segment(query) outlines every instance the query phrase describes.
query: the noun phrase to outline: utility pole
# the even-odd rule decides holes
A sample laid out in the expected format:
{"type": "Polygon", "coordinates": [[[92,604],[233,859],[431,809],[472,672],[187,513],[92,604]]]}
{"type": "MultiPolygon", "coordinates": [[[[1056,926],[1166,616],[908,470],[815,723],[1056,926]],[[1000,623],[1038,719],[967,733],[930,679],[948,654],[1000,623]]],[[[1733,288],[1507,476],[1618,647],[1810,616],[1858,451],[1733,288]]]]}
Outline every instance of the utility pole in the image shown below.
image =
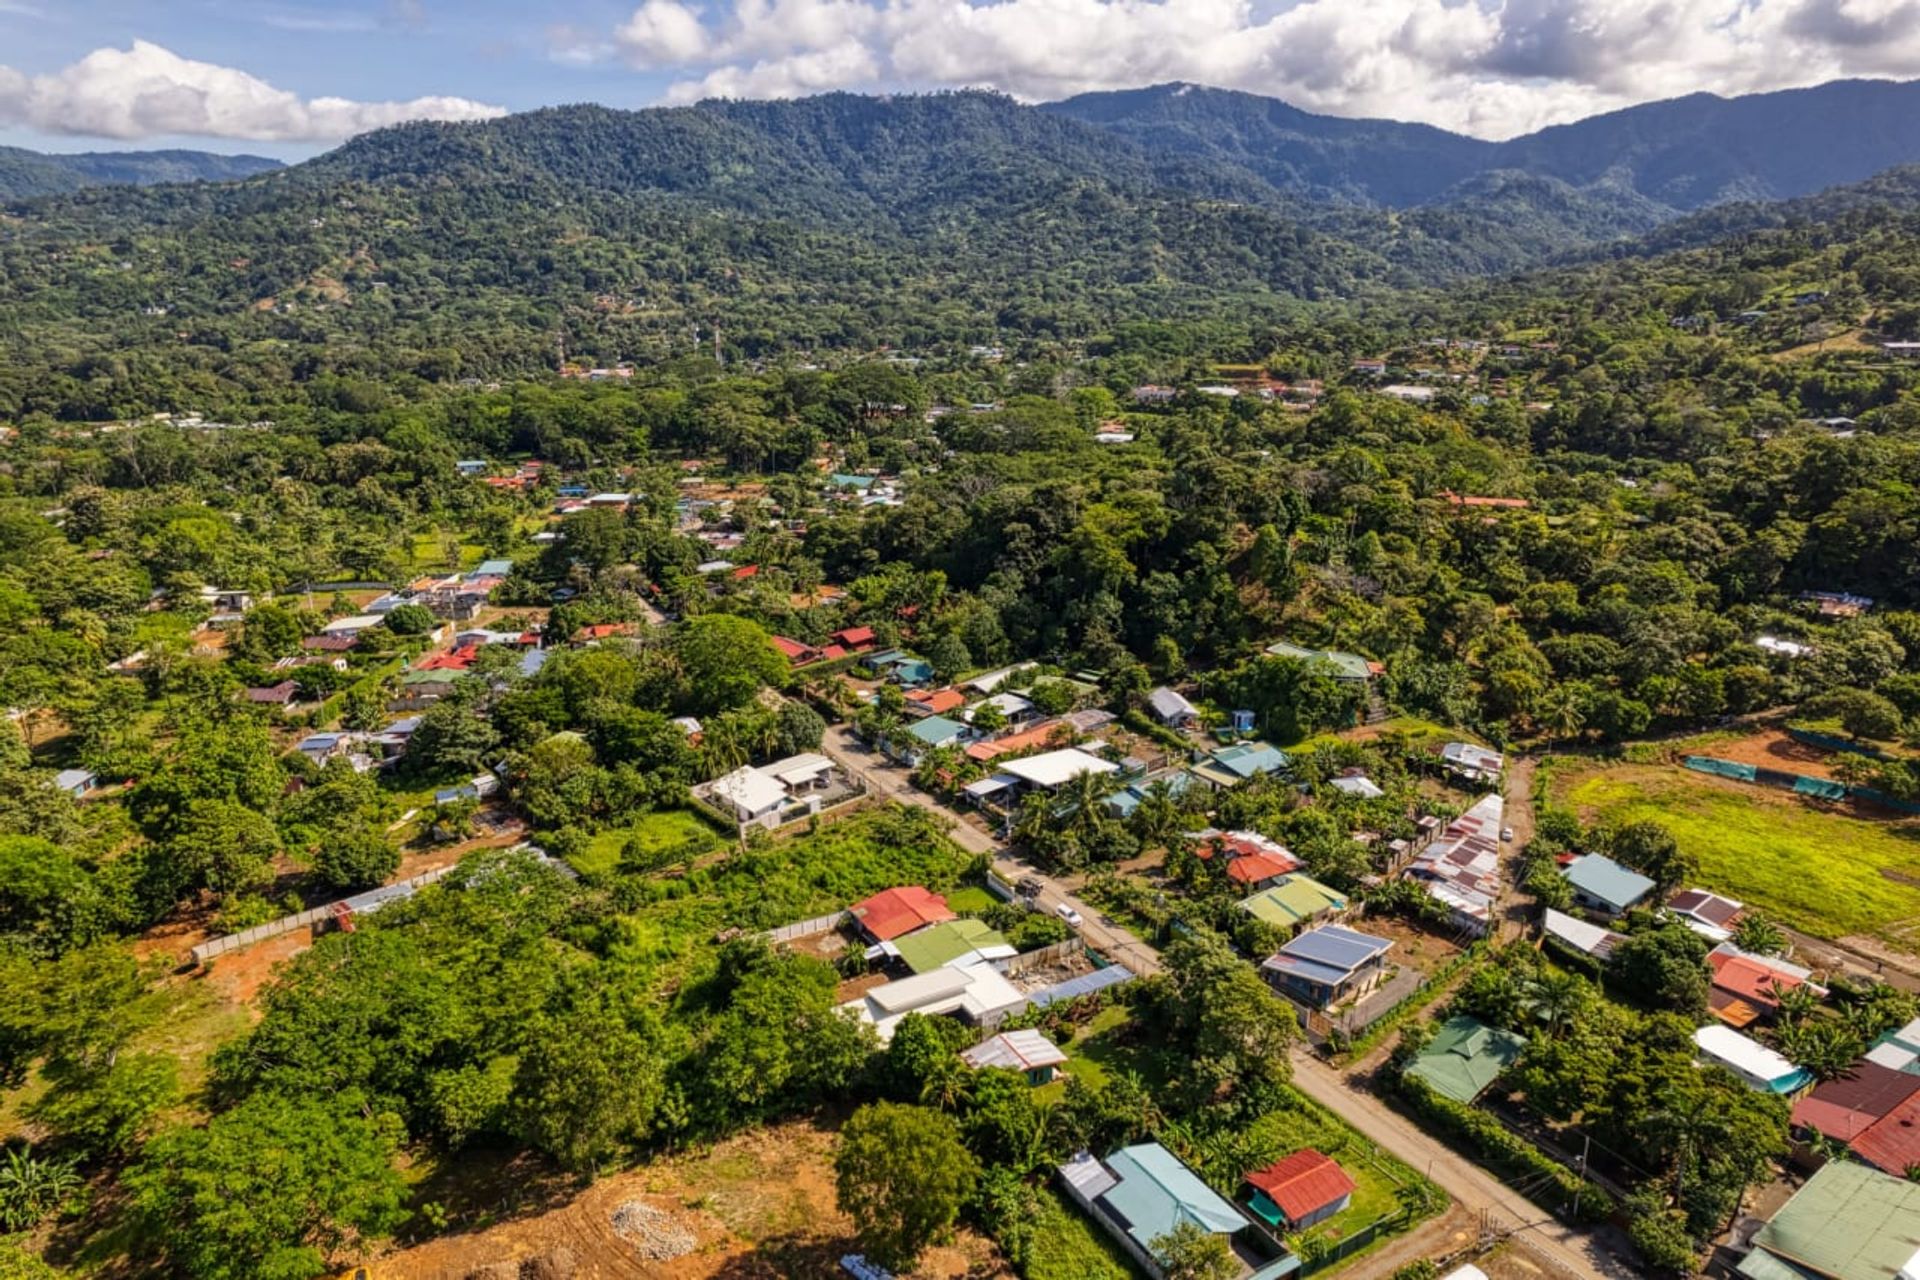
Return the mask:
{"type": "Polygon", "coordinates": [[[1580,1181],[1576,1188],[1576,1192],[1573,1204],[1573,1217],[1578,1223],[1581,1193],[1585,1182],[1591,1143],[1590,1133],[1583,1133],[1583,1149],[1579,1164],[1580,1181]]]}

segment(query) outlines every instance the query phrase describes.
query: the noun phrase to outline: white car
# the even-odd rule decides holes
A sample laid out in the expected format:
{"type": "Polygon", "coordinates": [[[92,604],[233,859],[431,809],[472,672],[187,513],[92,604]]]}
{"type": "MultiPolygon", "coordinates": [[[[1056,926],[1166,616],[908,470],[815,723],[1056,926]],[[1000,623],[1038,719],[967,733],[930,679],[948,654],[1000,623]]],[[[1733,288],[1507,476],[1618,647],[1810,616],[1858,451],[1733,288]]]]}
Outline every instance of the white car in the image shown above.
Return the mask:
{"type": "Polygon", "coordinates": [[[1502,842],[1512,842],[1514,839],[1514,831],[1510,826],[1503,828],[1500,834],[1500,838],[1502,842]]]}
{"type": "Polygon", "coordinates": [[[1083,925],[1084,921],[1083,916],[1078,911],[1068,904],[1063,902],[1057,905],[1055,909],[1057,915],[1070,925],[1077,929],[1083,925]]]}

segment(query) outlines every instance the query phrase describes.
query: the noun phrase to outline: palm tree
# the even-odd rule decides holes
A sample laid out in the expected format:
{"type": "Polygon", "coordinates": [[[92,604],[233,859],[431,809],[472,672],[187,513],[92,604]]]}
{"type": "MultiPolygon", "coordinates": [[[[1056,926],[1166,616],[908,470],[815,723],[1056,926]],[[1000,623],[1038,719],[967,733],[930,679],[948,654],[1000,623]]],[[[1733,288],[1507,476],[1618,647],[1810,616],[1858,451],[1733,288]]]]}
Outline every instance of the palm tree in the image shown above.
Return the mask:
{"type": "Polygon", "coordinates": [[[1803,984],[1785,988],[1775,988],[1780,1017],[1785,1025],[1792,1026],[1802,1023],[1814,1013],[1818,1005],[1818,998],[1811,989],[1803,984]]]}
{"type": "Polygon", "coordinates": [[[930,1067],[921,1087],[921,1103],[945,1111],[957,1111],[973,1097],[973,1072],[957,1056],[947,1055],[936,1060],[930,1067]]]}
{"type": "Polygon", "coordinates": [[[1731,1139],[1732,1129],[1718,1101],[1706,1089],[1676,1089],[1668,1091],[1660,1107],[1648,1115],[1647,1123],[1660,1140],[1660,1145],[1674,1154],[1675,1199],[1680,1200],[1687,1171],[1703,1154],[1720,1149],[1731,1139]]]}
{"type": "Polygon", "coordinates": [[[1779,955],[1785,953],[1787,945],[1786,937],[1782,930],[1764,917],[1757,914],[1747,914],[1738,921],[1733,932],[1733,942],[1742,950],[1761,955],[1779,955]]]}
{"type": "Polygon", "coordinates": [[[1580,703],[1579,691],[1566,685],[1555,685],[1543,696],[1538,705],[1535,718],[1538,724],[1554,738],[1563,740],[1575,737],[1585,725],[1585,712],[1580,703]]]}
{"type": "Polygon", "coordinates": [[[1533,1015],[1544,1024],[1550,1036],[1557,1038],[1573,1025],[1588,1006],[1589,995],[1585,981],[1574,974],[1547,972],[1527,983],[1528,993],[1533,1003],[1533,1015]]]}
{"type": "Polygon", "coordinates": [[[1073,776],[1064,789],[1063,820],[1066,828],[1079,836],[1099,826],[1106,816],[1106,800],[1117,788],[1117,781],[1114,775],[1087,771],[1073,776]]]}
{"type": "Polygon", "coordinates": [[[1186,817],[1169,782],[1163,779],[1152,783],[1146,790],[1131,817],[1134,832],[1146,848],[1166,847],[1186,826],[1186,817]]]}

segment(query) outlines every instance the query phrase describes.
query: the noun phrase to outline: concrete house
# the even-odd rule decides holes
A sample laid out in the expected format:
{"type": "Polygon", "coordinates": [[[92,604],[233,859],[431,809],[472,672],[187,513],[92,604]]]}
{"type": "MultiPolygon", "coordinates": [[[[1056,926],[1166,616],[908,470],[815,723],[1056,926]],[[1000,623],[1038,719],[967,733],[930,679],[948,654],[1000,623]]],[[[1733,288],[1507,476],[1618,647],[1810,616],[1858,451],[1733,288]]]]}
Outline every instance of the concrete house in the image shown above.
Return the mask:
{"type": "Polygon", "coordinates": [[[1005,1069],[1021,1072],[1031,1085],[1040,1086],[1051,1082],[1058,1074],[1058,1069],[1066,1063],[1068,1057],[1038,1030],[1027,1029],[1000,1033],[961,1053],[960,1060],[973,1069],[1005,1069]]]}
{"type": "Polygon", "coordinates": [[[1725,1025],[1711,1024],[1695,1030],[1693,1038],[1701,1061],[1726,1068],[1754,1090],[1786,1096],[1795,1095],[1812,1082],[1812,1075],[1772,1049],[1725,1025]]]}
{"type": "Polygon", "coordinates": [[[1261,965],[1261,975],[1275,990],[1314,1010],[1323,1010],[1347,1000],[1362,997],[1378,986],[1384,974],[1385,958],[1393,942],[1334,924],[1299,934],[1261,965]]]}

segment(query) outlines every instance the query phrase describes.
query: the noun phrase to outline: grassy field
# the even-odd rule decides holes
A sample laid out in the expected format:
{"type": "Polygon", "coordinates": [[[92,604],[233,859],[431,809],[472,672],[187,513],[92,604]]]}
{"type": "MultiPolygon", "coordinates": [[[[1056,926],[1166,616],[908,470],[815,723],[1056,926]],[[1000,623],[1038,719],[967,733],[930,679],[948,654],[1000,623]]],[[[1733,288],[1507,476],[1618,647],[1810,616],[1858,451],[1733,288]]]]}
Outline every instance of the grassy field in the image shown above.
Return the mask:
{"type": "Polygon", "coordinates": [[[1026,1280],[1136,1280],[1141,1274],[1118,1247],[1050,1186],[1042,1195],[1043,1209],[1034,1225],[1034,1241],[1025,1268],[1026,1280]]]}
{"type": "Polygon", "coordinates": [[[1736,898],[1796,928],[1822,937],[1886,933],[1896,925],[1920,919],[1920,821],[1870,821],[1806,801],[1781,790],[1720,780],[1670,767],[1628,765],[1588,772],[1567,770],[1554,779],[1554,797],[1578,810],[1583,818],[1627,822],[1651,819],[1666,825],[1684,849],[1698,858],[1700,884],[1736,898]]]}
{"type": "Polygon", "coordinates": [[[720,846],[720,837],[711,826],[696,814],[686,810],[662,810],[647,815],[634,824],[597,833],[583,851],[570,857],[568,861],[581,875],[608,875],[617,868],[623,851],[631,841],[647,855],[659,855],[682,847],[697,856],[720,846]]]}

